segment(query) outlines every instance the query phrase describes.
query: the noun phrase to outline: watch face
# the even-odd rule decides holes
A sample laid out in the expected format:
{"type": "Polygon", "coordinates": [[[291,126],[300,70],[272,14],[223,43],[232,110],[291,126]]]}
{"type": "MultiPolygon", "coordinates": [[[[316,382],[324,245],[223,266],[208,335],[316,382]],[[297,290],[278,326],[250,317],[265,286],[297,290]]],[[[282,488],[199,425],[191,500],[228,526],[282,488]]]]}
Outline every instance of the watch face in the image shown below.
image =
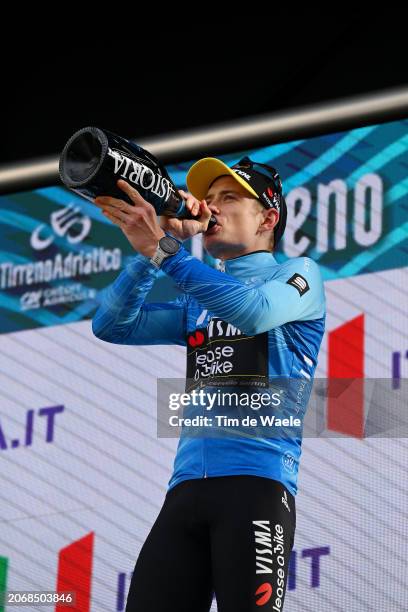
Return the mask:
{"type": "Polygon", "coordinates": [[[180,245],[179,244],[177,240],[168,236],[163,236],[159,241],[160,248],[166,253],[171,254],[175,254],[178,250],[180,245]]]}

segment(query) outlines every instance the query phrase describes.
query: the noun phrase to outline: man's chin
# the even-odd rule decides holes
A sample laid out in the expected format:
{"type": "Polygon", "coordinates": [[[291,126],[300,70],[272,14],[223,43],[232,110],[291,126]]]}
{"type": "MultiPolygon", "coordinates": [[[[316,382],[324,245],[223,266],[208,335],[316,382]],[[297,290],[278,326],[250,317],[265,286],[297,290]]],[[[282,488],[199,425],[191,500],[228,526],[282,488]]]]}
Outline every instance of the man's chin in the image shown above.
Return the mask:
{"type": "Polygon", "coordinates": [[[220,256],[226,249],[229,250],[230,246],[225,240],[222,236],[219,230],[217,232],[205,233],[203,235],[203,245],[206,250],[211,256],[215,258],[219,258],[220,256]]]}
{"type": "Polygon", "coordinates": [[[204,234],[203,239],[203,246],[208,253],[214,257],[217,257],[217,254],[220,247],[220,241],[215,238],[215,235],[209,235],[207,238],[204,234]]]}

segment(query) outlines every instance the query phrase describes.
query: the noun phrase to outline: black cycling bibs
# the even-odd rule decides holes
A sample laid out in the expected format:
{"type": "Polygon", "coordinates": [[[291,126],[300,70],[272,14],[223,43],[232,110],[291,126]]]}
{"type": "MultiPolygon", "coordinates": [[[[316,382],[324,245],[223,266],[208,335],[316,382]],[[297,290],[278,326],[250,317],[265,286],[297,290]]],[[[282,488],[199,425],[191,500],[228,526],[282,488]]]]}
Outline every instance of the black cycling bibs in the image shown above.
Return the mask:
{"type": "Polygon", "coordinates": [[[295,499],[281,483],[268,478],[252,476],[228,476],[184,481],[168,491],[164,504],[141,550],[135,566],[128,594],[126,612],[209,612],[214,593],[217,601],[218,612],[269,612],[282,610],[287,583],[290,553],[292,549],[296,524],[295,499]]]}

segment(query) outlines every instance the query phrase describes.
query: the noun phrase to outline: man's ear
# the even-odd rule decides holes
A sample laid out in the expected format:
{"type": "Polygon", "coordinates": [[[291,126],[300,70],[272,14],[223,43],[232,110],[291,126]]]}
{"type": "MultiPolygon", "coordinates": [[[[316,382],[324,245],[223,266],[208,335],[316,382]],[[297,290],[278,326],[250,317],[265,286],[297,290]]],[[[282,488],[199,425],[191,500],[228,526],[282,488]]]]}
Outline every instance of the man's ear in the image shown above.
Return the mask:
{"type": "Polygon", "coordinates": [[[263,210],[264,221],[259,228],[260,232],[273,230],[277,224],[279,220],[279,213],[274,207],[269,209],[263,210]]]}

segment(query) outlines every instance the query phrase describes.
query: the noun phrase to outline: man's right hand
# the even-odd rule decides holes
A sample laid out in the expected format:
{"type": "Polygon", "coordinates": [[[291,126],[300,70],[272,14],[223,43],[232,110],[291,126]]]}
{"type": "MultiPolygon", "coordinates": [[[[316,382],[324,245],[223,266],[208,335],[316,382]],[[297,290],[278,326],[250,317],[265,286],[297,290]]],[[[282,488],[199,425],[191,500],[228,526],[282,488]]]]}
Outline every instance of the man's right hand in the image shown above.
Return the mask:
{"type": "Polygon", "coordinates": [[[180,219],[173,217],[168,217],[163,215],[159,217],[159,224],[163,230],[167,230],[175,237],[182,241],[207,230],[212,213],[205,200],[199,201],[191,194],[182,190],[178,190],[185,201],[186,206],[193,216],[200,215],[199,219],[180,219]]]}

